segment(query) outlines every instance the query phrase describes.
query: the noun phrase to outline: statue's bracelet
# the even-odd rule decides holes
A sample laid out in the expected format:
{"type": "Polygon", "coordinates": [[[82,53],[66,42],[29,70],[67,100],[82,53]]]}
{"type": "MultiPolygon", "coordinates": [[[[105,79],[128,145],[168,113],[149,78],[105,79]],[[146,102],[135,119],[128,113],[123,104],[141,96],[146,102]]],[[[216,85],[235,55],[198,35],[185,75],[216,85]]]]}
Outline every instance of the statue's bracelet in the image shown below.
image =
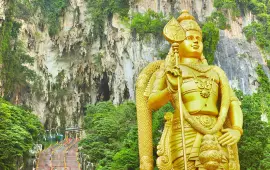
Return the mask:
{"type": "Polygon", "coordinates": [[[171,93],[172,94],[177,92],[178,90],[176,88],[176,90],[172,88],[171,84],[168,82],[168,79],[167,82],[167,88],[170,94],[171,93]]]}
{"type": "Polygon", "coordinates": [[[177,90],[175,90],[170,86],[172,85],[168,85],[167,87],[168,91],[172,94],[177,92],[177,90]]]}
{"type": "Polygon", "coordinates": [[[237,126],[232,126],[232,129],[237,130],[239,131],[242,136],[243,134],[243,129],[237,126]]]}

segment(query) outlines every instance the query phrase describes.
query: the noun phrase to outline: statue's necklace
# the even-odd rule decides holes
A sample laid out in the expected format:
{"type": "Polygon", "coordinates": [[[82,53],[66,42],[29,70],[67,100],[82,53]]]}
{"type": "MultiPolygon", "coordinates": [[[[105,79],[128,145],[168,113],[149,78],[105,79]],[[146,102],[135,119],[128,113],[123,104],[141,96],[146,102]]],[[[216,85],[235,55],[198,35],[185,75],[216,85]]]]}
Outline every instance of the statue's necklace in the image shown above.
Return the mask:
{"type": "Polygon", "coordinates": [[[187,64],[183,63],[181,64],[184,65],[190,68],[199,72],[199,73],[203,73],[203,77],[206,77],[204,78],[199,79],[193,71],[192,72],[193,76],[194,74],[194,80],[197,85],[198,88],[200,92],[200,95],[204,98],[208,98],[210,96],[212,87],[213,86],[214,78],[211,78],[206,75],[206,72],[210,71],[213,67],[214,66],[210,66],[196,63],[191,63],[187,64]]]}
{"type": "Polygon", "coordinates": [[[196,84],[199,90],[200,94],[203,98],[208,98],[210,96],[211,92],[213,86],[214,78],[208,78],[208,76],[204,75],[205,78],[203,78],[199,79],[194,72],[192,72],[194,76],[194,81],[196,84]]]}
{"type": "Polygon", "coordinates": [[[213,67],[214,66],[210,66],[196,63],[192,63],[186,64],[187,63],[182,63],[180,64],[188,67],[201,73],[205,73],[212,69],[213,67]]]}

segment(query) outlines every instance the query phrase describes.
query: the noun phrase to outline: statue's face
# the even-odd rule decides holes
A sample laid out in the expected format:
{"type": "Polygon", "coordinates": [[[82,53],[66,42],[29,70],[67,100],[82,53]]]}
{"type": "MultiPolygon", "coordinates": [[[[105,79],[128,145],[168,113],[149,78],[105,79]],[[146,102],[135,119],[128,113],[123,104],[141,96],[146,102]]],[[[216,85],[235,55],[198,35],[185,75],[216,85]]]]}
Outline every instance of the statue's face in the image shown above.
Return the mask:
{"type": "Polygon", "coordinates": [[[202,54],[203,49],[202,36],[199,31],[191,30],[186,32],[186,38],[181,44],[180,42],[179,49],[179,53],[181,57],[188,58],[196,58],[200,59],[202,54]]]}

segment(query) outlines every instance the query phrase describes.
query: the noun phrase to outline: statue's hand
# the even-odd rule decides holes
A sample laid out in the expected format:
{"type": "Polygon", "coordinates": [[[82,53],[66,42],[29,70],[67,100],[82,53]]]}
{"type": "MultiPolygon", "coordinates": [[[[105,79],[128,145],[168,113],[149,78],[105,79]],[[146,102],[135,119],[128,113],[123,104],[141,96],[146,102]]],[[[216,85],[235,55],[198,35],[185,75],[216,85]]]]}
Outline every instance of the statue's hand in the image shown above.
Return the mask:
{"type": "Polygon", "coordinates": [[[178,77],[180,77],[181,82],[182,80],[182,72],[180,68],[176,66],[174,67],[166,68],[166,74],[168,82],[168,86],[170,86],[173,90],[177,90],[178,88],[178,77]]]}
{"type": "Polygon", "coordinates": [[[223,129],[222,131],[224,134],[218,138],[219,143],[223,146],[226,145],[232,145],[236,143],[240,140],[241,134],[238,130],[233,130],[235,129],[226,128],[228,129],[223,129]]]}

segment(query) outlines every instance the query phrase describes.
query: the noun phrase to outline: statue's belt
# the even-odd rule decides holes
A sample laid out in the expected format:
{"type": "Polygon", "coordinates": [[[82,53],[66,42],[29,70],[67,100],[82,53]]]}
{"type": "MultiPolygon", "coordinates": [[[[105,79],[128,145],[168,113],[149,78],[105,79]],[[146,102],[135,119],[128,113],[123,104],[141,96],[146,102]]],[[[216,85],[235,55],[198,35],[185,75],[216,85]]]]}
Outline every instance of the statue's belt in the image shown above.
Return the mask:
{"type": "MultiPolygon", "coordinates": [[[[217,117],[216,116],[208,115],[193,115],[191,116],[195,118],[194,119],[204,127],[210,129],[215,125],[217,121],[217,117]]],[[[173,129],[177,129],[182,127],[181,126],[180,119],[178,118],[174,118],[173,121],[173,129]]],[[[184,127],[193,127],[186,121],[184,121],[184,127]]]]}

